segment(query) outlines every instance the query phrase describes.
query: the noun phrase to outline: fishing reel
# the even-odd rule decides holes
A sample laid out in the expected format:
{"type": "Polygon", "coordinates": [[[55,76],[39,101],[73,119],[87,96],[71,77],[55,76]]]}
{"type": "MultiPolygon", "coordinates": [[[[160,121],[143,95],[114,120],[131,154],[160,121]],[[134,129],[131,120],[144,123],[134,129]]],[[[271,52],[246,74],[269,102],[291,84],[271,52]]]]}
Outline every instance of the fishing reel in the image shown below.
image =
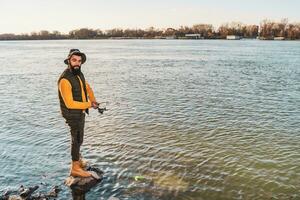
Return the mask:
{"type": "Polygon", "coordinates": [[[98,112],[101,114],[103,114],[104,111],[107,111],[106,107],[102,108],[99,108],[98,106],[98,112]]]}
{"type": "Polygon", "coordinates": [[[105,112],[103,111],[107,111],[106,104],[107,106],[107,102],[101,102],[101,104],[105,104],[105,106],[103,107],[99,107],[100,103],[98,103],[98,108],[97,108],[99,113],[102,114],[105,112]]]}

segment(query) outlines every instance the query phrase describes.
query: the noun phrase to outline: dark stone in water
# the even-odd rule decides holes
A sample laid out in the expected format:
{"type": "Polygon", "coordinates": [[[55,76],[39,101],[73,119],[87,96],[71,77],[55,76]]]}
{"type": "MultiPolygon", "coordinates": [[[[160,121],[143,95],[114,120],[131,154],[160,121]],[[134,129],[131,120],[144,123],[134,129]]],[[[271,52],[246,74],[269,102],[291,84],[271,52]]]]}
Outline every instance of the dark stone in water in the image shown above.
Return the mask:
{"type": "MultiPolygon", "coordinates": [[[[91,173],[92,173],[92,177],[83,178],[81,177],[74,177],[70,176],[65,180],[65,184],[69,186],[72,190],[73,197],[77,197],[74,199],[85,199],[85,193],[87,192],[93,187],[102,181],[104,172],[99,169],[95,167],[90,166],[85,169],[91,173]]],[[[25,188],[22,184],[19,189],[16,191],[9,190],[5,190],[1,195],[0,193],[0,200],[45,200],[54,199],[58,197],[58,194],[61,190],[58,186],[54,186],[47,194],[34,194],[39,188],[38,184],[37,186],[25,188]]]]}
{"type": "Polygon", "coordinates": [[[54,197],[54,198],[58,196],[58,194],[61,190],[58,186],[54,186],[48,194],[47,196],[50,197],[54,197]]]}
{"type": "Polygon", "coordinates": [[[20,197],[25,198],[27,198],[31,196],[39,187],[40,186],[36,186],[27,188],[22,187],[22,190],[20,194],[20,197]]]}
{"type": "Polygon", "coordinates": [[[104,172],[99,169],[95,167],[89,166],[86,170],[90,172],[93,175],[90,177],[76,177],[70,176],[65,180],[65,184],[71,188],[74,193],[79,194],[85,193],[87,192],[93,187],[102,181],[104,172]]]}
{"type": "Polygon", "coordinates": [[[58,192],[61,190],[57,187],[59,186],[54,186],[50,192],[48,193],[50,194],[41,194],[33,195],[33,193],[40,187],[38,186],[31,187],[25,188],[22,184],[19,189],[17,191],[13,191],[7,190],[0,196],[0,200],[47,200],[51,198],[55,198],[58,196],[58,192]]]}
{"type": "Polygon", "coordinates": [[[0,195],[0,200],[8,200],[9,196],[11,193],[11,191],[7,190],[6,191],[5,190],[1,196],[0,195]]]}

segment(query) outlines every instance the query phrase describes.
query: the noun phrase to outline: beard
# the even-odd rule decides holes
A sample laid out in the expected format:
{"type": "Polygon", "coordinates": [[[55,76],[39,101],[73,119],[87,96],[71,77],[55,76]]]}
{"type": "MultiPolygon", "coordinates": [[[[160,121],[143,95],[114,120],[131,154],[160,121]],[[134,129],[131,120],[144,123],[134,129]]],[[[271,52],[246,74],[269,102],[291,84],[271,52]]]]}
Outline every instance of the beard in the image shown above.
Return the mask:
{"type": "Polygon", "coordinates": [[[73,66],[71,66],[70,69],[73,75],[79,75],[81,72],[81,66],[77,65],[73,66]]]}

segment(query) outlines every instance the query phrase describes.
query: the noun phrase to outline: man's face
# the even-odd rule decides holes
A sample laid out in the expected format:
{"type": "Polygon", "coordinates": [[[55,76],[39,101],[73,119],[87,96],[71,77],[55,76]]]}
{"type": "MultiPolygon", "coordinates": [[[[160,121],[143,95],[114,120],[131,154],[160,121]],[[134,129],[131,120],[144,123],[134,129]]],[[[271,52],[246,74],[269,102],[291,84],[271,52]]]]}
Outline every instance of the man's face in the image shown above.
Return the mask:
{"type": "Polygon", "coordinates": [[[76,55],[72,55],[70,59],[69,58],[70,66],[73,68],[79,68],[81,66],[82,60],[81,56],[76,55]]]}

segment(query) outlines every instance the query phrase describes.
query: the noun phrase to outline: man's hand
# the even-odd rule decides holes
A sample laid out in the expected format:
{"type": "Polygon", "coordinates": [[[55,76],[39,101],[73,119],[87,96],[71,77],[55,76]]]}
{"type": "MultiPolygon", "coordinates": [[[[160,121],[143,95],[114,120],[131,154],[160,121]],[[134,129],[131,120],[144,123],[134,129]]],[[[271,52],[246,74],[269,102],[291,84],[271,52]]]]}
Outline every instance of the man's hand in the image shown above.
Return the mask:
{"type": "Polygon", "coordinates": [[[98,108],[100,103],[94,101],[92,102],[92,106],[95,110],[96,109],[98,108]]]}

